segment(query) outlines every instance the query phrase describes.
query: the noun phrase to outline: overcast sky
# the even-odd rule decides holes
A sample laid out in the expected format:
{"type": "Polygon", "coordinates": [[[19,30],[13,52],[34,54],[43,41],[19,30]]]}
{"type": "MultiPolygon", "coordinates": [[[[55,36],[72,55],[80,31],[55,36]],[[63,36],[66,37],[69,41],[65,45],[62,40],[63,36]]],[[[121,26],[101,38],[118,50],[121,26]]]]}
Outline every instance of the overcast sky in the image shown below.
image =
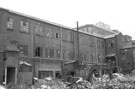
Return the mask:
{"type": "Polygon", "coordinates": [[[117,29],[124,34],[126,34],[132,36],[135,41],[135,0],[0,0],[0,7],[6,8],[15,11],[28,15],[30,15],[36,17],[53,22],[68,26],[69,27],[76,27],[76,21],[78,21],[80,26],[86,24],[94,24],[100,21],[104,22],[106,24],[110,25],[112,29],[117,29]]]}

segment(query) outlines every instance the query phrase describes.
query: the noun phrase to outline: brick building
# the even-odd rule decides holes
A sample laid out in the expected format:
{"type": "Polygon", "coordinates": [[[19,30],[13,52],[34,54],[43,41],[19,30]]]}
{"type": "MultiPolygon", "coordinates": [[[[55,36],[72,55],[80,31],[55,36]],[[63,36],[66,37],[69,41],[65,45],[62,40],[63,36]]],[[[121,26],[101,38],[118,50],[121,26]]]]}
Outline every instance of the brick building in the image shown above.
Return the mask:
{"type": "Polygon", "coordinates": [[[109,29],[108,31],[108,29],[104,29],[92,24],[88,24],[86,25],[80,26],[80,30],[94,35],[97,36],[103,37],[103,38],[110,35],[115,34],[116,34],[116,32],[109,29]]]}
{"type": "MultiPolygon", "coordinates": [[[[96,36],[98,36],[104,39],[103,44],[104,42],[105,48],[101,50],[98,49],[100,48],[96,48],[99,50],[94,52],[98,53],[96,54],[101,53],[105,54],[103,56],[103,58],[104,60],[101,62],[109,63],[110,60],[112,62],[111,65],[113,64],[116,68],[116,66],[120,68],[118,69],[121,69],[120,66],[121,68],[120,64],[121,60],[120,62],[121,57],[120,54],[120,50],[124,45],[124,43],[128,43],[130,42],[126,40],[130,40],[131,42],[131,38],[130,36],[124,35],[118,31],[117,30],[113,30],[100,28],[100,26],[93,25],[91,24],[86,24],[88,25],[80,26],[80,30],[83,32],[88,32],[86,33],[92,34],[96,36]]],[[[97,46],[98,44],[98,39],[97,41],[97,46]]],[[[114,68],[114,72],[116,71],[114,68]]],[[[98,59],[97,57],[96,59],[98,59]]]]}
{"type": "MultiPolygon", "coordinates": [[[[73,29],[69,27],[58,24],[43,20],[33,17],[25,15],[9,10],[1,8],[0,11],[0,43],[1,41],[0,47],[0,51],[2,56],[1,59],[2,60],[4,56],[3,53],[7,56],[5,56],[6,60],[0,63],[6,63],[6,66],[2,68],[3,70],[3,76],[5,72],[5,76],[6,83],[11,82],[11,81],[16,83],[19,82],[27,82],[31,83],[32,77],[33,76],[35,76],[41,78],[49,76],[56,77],[60,72],[61,74],[61,67],[63,62],[67,62],[71,61],[76,60],[77,56],[77,49],[76,47],[77,43],[76,41],[77,37],[76,30],[73,29]],[[12,79],[10,75],[8,75],[9,73],[13,75],[12,79]],[[29,77],[23,77],[27,75],[29,77]],[[10,62],[13,61],[15,62],[10,62]]],[[[102,62],[105,54],[105,47],[104,40],[102,37],[92,34],[80,31],[79,32],[79,46],[80,52],[79,50],[80,59],[84,61],[82,62],[89,63],[95,63],[102,62]]]]}
{"type": "MultiPolygon", "coordinates": [[[[20,82],[32,84],[32,77],[44,78],[49,76],[53,77],[57,77],[62,71],[63,65],[63,63],[71,62],[77,60],[78,50],[77,33],[76,29],[75,29],[55,23],[30,16],[25,15],[9,10],[1,8],[0,9],[0,62],[1,66],[0,69],[1,73],[0,74],[0,82],[5,81],[7,84],[11,82],[19,83],[20,82]]],[[[83,63],[89,64],[93,63],[95,64],[100,63],[104,63],[105,61],[105,57],[111,54],[117,54],[118,50],[115,49],[121,46],[120,45],[119,35],[113,37],[107,38],[107,36],[116,34],[116,32],[105,30],[94,25],[86,25],[84,26],[80,26],[79,29],[79,59],[83,61],[83,63]],[[114,46],[114,47],[111,51],[109,46],[114,46]],[[112,44],[113,42],[114,42],[115,46],[112,44]],[[111,44],[110,41],[111,40],[115,40],[111,41],[112,43],[111,44]]],[[[82,75],[88,71],[86,71],[82,70],[82,75]]],[[[70,66],[66,69],[69,69],[73,66],[70,66]]]]}
{"type": "MultiPolygon", "coordinates": [[[[135,42],[133,41],[129,41],[131,42],[126,43],[125,42],[123,46],[120,50],[120,66],[121,66],[124,73],[126,74],[127,73],[131,73],[133,69],[134,71],[135,67],[134,65],[135,63],[135,43],[134,45],[135,42]]],[[[127,40],[125,41],[127,42],[127,40]]]]}
{"type": "Polygon", "coordinates": [[[2,75],[3,77],[5,72],[5,81],[6,83],[13,82],[17,83],[18,82],[25,82],[32,83],[32,76],[38,77],[41,78],[49,76],[56,77],[61,71],[61,66],[62,60],[73,60],[73,57],[71,56],[73,52],[73,32],[72,28],[71,28],[54,23],[38,19],[38,18],[33,17],[24,15],[16,12],[1,8],[0,11],[0,51],[2,56],[1,59],[2,61],[4,56],[3,54],[5,54],[5,56],[6,60],[1,62],[1,64],[5,63],[5,69],[4,66],[2,67],[1,74],[4,73],[2,74],[0,79],[2,79],[2,75]],[[8,75],[10,74],[14,76],[12,76],[8,75]],[[20,68],[23,67],[25,68],[20,68]]]}

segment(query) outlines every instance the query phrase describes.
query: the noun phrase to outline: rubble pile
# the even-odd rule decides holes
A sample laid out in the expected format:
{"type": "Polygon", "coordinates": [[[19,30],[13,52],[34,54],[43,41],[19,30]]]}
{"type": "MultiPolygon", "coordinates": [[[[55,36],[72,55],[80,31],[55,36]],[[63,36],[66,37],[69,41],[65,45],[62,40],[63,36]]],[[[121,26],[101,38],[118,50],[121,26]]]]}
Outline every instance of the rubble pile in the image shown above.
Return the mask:
{"type": "Polygon", "coordinates": [[[126,76],[122,74],[117,73],[113,73],[115,74],[112,74],[112,79],[109,78],[109,75],[103,75],[102,77],[96,78],[96,77],[92,79],[92,82],[91,83],[87,81],[82,79],[83,78],[78,78],[78,80],[74,82],[71,83],[67,82],[63,82],[63,81],[59,79],[55,79],[50,77],[43,79],[38,79],[37,83],[35,85],[27,87],[25,86],[19,85],[11,89],[135,89],[135,82],[133,78],[134,77],[128,76],[126,76]]]}
{"type": "Polygon", "coordinates": [[[69,89],[65,86],[67,85],[59,79],[54,79],[50,77],[43,79],[39,79],[38,81],[34,86],[34,88],[39,89],[69,89]]]}
{"type": "Polygon", "coordinates": [[[91,83],[85,80],[79,80],[80,81],[76,81],[76,83],[75,83],[69,87],[72,89],[91,89],[92,86],[91,83]]]}
{"type": "Polygon", "coordinates": [[[116,73],[112,75],[112,79],[110,80],[108,75],[105,75],[101,78],[97,78],[96,81],[93,82],[92,88],[95,89],[109,89],[107,88],[112,89],[135,89],[135,84],[133,80],[128,76],[126,76],[122,74],[121,74],[116,73]]]}

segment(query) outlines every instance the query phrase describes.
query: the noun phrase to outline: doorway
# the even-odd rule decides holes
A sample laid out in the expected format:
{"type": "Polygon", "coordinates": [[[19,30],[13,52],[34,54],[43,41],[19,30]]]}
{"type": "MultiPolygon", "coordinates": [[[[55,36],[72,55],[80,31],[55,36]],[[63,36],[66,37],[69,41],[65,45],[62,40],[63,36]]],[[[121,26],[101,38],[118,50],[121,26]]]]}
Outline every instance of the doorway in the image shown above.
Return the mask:
{"type": "Polygon", "coordinates": [[[7,76],[6,80],[6,84],[13,83],[15,83],[15,69],[17,68],[13,67],[7,67],[7,74],[6,78],[7,76]]]}

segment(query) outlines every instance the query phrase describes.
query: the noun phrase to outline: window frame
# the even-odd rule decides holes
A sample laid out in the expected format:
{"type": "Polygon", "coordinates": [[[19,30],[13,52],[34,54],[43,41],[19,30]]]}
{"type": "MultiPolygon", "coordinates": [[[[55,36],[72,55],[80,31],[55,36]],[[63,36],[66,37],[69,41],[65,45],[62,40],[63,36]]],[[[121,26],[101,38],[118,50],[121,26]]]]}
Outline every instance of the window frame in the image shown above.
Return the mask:
{"type": "Polygon", "coordinates": [[[22,20],[20,22],[20,32],[22,32],[29,33],[30,23],[28,21],[22,20]]]}
{"type": "Polygon", "coordinates": [[[43,52],[42,47],[38,46],[35,47],[34,56],[37,57],[42,57],[43,56],[43,52]]]}
{"type": "Polygon", "coordinates": [[[54,48],[45,48],[45,57],[48,58],[55,58],[55,53],[54,48]]]}
{"type": "Polygon", "coordinates": [[[28,45],[24,44],[18,44],[18,49],[19,49],[22,56],[28,56],[29,52],[28,51],[28,47],[29,49],[28,45]]]}
{"type": "Polygon", "coordinates": [[[34,31],[36,35],[43,36],[43,29],[44,29],[42,25],[39,23],[37,24],[35,24],[35,26],[34,31]]]}
{"type": "Polygon", "coordinates": [[[8,17],[7,20],[7,29],[9,30],[13,30],[14,28],[14,19],[12,17],[8,17]]]}

